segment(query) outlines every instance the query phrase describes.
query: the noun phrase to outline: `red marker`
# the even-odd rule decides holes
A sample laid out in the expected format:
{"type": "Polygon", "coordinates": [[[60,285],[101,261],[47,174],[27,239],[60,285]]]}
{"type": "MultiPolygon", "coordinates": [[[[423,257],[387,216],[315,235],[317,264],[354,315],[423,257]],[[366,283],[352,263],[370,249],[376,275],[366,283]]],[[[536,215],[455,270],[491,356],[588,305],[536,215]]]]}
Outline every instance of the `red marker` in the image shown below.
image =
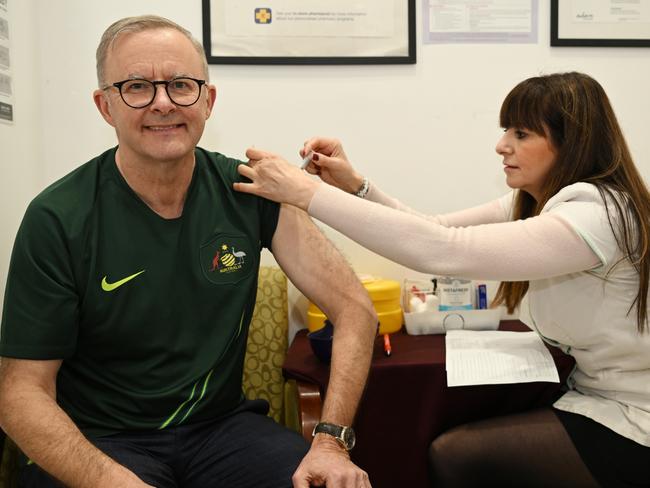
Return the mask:
{"type": "Polygon", "coordinates": [[[384,353],[387,357],[391,356],[392,352],[392,351],[389,334],[385,334],[383,335],[384,341],[384,353]]]}

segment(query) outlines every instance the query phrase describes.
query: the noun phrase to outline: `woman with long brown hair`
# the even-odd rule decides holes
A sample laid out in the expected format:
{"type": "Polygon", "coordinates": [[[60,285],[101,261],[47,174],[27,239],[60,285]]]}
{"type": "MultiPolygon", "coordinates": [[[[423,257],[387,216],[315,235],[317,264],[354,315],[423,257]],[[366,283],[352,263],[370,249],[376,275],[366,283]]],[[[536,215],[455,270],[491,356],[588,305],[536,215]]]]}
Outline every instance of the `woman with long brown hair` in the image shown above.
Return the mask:
{"type": "Polygon", "coordinates": [[[511,313],[518,307],[521,319],[548,341],[574,357],[577,365],[568,382],[568,391],[550,407],[456,427],[433,441],[430,452],[436,486],[648,486],[650,480],[650,334],[648,328],[648,287],[650,267],[650,195],[632,159],[606,93],[592,77],[576,72],[533,77],[518,84],[503,101],[499,119],[504,132],[495,149],[503,158],[506,181],[512,192],[487,204],[445,215],[425,216],[386,195],[352,168],[338,140],[315,138],[305,142],[301,155],[313,154],[306,171],[319,175],[324,185],[275,155],[252,149],[247,153],[252,162],[238,171],[252,182],[235,184],[236,189],[300,207],[318,219],[379,254],[420,272],[501,282],[494,304],[505,304],[511,313]],[[404,239],[385,241],[386,228],[404,239]]]}

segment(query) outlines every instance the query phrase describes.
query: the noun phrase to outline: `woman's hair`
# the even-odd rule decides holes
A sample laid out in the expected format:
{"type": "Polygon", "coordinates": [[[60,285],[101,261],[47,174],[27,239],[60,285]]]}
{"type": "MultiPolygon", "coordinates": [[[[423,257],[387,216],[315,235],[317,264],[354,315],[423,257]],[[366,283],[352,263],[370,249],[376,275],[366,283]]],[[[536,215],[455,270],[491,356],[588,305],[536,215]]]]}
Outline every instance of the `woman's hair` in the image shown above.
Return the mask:
{"type": "MultiPolygon", "coordinates": [[[[526,191],[517,191],[514,203],[513,220],[522,219],[538,215],[549,199],[564,187],[579,182],[595,184],[606,203],[607,216],[618,245],[639,274],[639,288],[629,310],[636,306],[637,329],[641,332],[647,329],[647,303],[650,272],[650,194],[634,163],[608,98],[600,84],[585,74],[571,72],[534,77],[519,83],[506,97],[500,110],[500,126],[527,129],[549,138],[557,152],[557,157],[546,178],[538,202],[526,191]]],[[[527,282],[501,282],[493,304],[505,303],[510,314],[519,305],[529,286],[527,282]]]]}
{"type": "Polygon", "coordinates": [[[178,24],[166,18],[154,15],[142,15],[144,16],[127,17],[117,21],[110,25],[103,34],[96,52],[96,68],[99,87],[102,88],[107,84],[104,78],[104,69],[105,63],[109,50],[117,39],[124,34],[156,29],[173,29],[183,34],[189,39],[202,60],[204,75],[206,80],[209,80],[209,72],[205,52],[201,43],[193,37],[189,31],[178,24]]]}

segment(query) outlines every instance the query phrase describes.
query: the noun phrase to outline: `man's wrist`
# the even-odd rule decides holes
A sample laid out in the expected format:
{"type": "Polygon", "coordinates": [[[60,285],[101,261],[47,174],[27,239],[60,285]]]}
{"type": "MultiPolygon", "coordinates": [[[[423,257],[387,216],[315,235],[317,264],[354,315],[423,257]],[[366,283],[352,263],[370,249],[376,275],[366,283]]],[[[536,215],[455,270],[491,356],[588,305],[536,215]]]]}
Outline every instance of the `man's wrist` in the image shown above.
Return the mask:
{"type": "Polygon", "coordinates": [[[324,422],[320,421],[314,428],[312,436],[322,433],[332,437],[334,439],[347,451],[351,450],[355,446],[356,438],[355,433],[352,427],[328,422],[324,422]]]}
{"type": "Polygon", "coordinates": [[[349,459],[349,451],[345,449],[343,445],[333,437],[327,434],[323,433],[316,433],[313,438],[312,442],[312,446],[314,447],[326,449],[334,449],[338,452],[345,454],[349,459]]]}

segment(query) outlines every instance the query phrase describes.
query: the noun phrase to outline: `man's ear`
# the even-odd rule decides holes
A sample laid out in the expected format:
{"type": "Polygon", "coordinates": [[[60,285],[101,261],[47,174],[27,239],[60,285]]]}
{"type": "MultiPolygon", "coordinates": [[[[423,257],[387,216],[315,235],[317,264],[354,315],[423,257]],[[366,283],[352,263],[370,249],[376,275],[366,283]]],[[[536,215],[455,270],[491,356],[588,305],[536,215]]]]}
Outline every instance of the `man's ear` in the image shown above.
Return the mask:
{"type": "Polygon", "coordinates": [[[109,103],[108,96],[105,90],[98,89],[93,92],[93,99],[97,108],[104,119],[108,124],[115,127],[115,125],[111,113],[111,108],[109,103]]]}
{"type": "Polygon", "coordinates": [[[206,102],[206,106],[205,119],[207,120],[210,116],[210,115],[215,103],[217,94],[217,90],[215,85],[206,84],[207,93],[206,102]]]}

